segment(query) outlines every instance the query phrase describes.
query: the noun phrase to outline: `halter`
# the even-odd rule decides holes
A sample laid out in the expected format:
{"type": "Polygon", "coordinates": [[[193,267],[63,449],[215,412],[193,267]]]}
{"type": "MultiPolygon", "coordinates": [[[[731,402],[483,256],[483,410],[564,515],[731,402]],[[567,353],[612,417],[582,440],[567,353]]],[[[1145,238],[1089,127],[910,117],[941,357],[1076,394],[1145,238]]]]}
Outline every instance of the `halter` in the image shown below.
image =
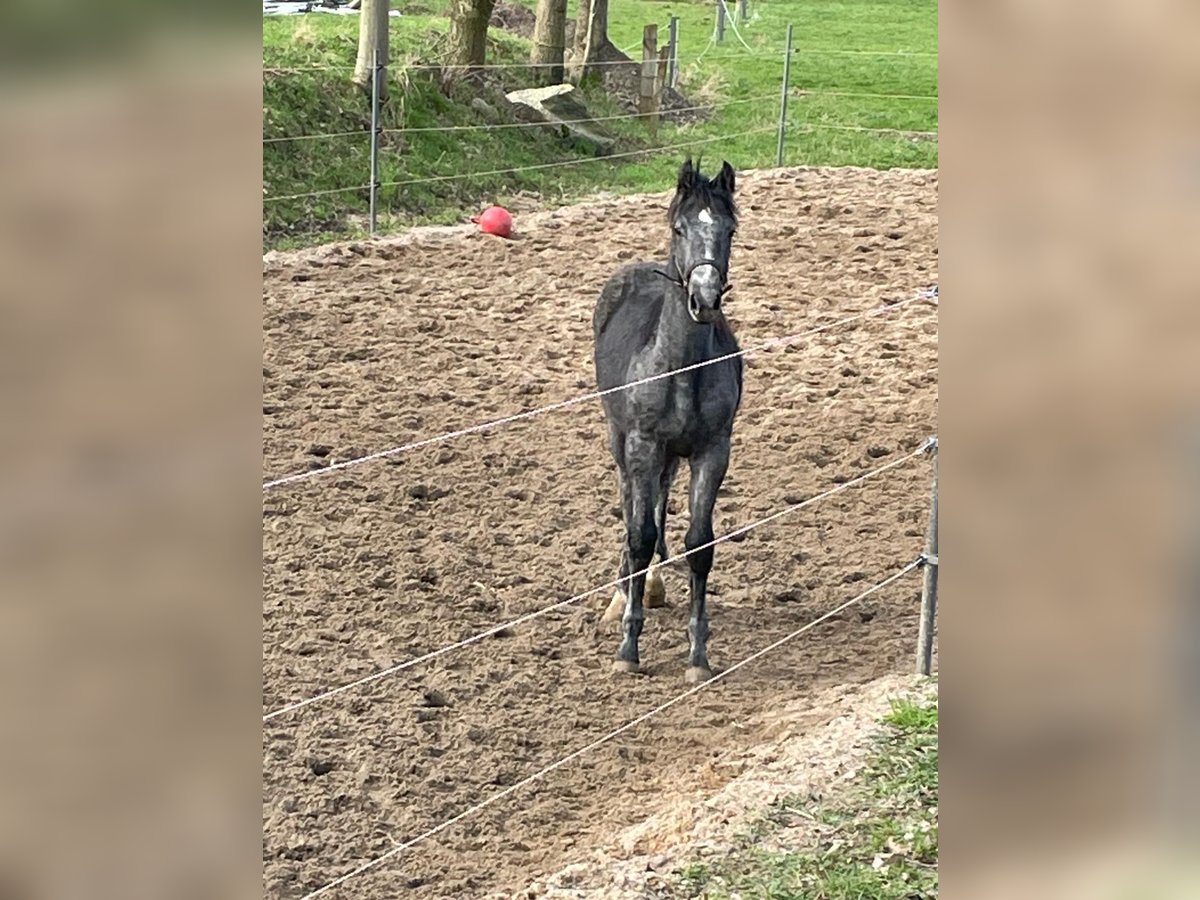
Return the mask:
{"type": "Polygon", "coordinates": [[[722,282],[721,296],[723,297],[732,289],[732,285],[726,281],[727,273],[718,261],[710,258],[704,258],[694,263],[685,274],[679,266],[677,261],[673,260],[676,278],[670,272],[654,270],[659,274],[684,290],[686,297],[687,286],[693,273],[702,266],[711,266],[717,270],[722,282]]]}

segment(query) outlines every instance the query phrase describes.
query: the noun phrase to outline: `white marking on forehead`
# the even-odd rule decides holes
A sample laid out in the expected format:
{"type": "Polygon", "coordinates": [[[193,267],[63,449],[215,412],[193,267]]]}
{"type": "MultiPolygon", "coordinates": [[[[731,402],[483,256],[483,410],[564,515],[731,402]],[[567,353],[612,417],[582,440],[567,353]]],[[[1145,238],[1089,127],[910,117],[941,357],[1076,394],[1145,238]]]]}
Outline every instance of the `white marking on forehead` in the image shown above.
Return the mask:
{"type": "Polygon", "coordinates": [[[708,208],[703,208],[698,215],[698,219],[702,224],[710,225],[714,223],[713,216],[708,208]]]}

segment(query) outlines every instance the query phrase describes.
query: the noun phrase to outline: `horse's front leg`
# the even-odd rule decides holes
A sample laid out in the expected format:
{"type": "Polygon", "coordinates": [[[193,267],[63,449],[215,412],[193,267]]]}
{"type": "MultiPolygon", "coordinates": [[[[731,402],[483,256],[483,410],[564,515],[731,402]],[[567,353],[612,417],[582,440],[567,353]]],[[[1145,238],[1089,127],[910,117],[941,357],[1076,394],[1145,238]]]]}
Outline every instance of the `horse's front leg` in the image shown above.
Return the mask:
{"type": "MultiPolygon", "coordinates": [[[[678,459],[673,459],[665,466],[659,483],[655,516],[657,537],[655,550],[659,565],[654,566],[646,577],[643,601],[645,610],[667,607],[665,585],[661,572],[661,563],[669,557],[665,541],[666,520],[669,488],[678,466],[678,459]]],[[[619,565],[619,582],[601,619],[603,623],[616,622],[622,618],[627,604],[626,581],[630,573],[627,541],[623,537],[619,565]]],[[[629,517],[629,497],[625,476],[618,470],[619,488],[621,493],[623,516],[629,517]]]]}
{"type": "Polygon", "coordinates": [[[708,545],[714,538],[712,519],[717,493],[727,470],[730,452],[730,441],[725,437],[690,459],[691,476],[690,495],[690,524],[685,540],[690,573],[690,613],[688,627],[689,651],[686,681],[698,684],[712,677],[707,657],[707,642],[709,630],[706,602],[707,581],[714,557],[714,548],[708,545]]]}
{"type": "Polygon", "coordinates": [[[656,444],[635,434],[626,437],[625,456],[625,486],[629,502],[625,517],[626,532],[625,563],[630,576],[625,585],[626,604],[622,621],[623,638],[616,655],[614,670],[620,672],[637,672],[639,668],[638,640],[644,624],[643,603],[647,569],[651,563],[657,542],[657,530],[655,522],[656,491],[662,471],[663,452],[656,444]]]}

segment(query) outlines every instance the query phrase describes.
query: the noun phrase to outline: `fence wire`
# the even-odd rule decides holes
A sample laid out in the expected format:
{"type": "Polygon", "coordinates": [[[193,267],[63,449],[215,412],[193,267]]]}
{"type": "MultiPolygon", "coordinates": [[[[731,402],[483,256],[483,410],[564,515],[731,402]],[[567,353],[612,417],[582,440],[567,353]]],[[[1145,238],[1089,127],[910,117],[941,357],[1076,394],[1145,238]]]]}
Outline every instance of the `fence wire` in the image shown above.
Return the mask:
{"type": "MultiPolygon", "coordinates": [[[[474,71],[528,69],[535,70],[557,67],[552,63],[512,62],[471,64],[430,63],[395,61],[384,68],[414,71],[446,71],[465,70],[474,71]]],[[[793,48],[793,55],[812,56],[863,56],[885,58],[920,59],[937,59],[937,51],[917,51],[905,49],[886,49],[864,48],[860,49],[822,48],[797,46],[793,48]]],[[[747,48],[748,52],[727,53],[707,56],[703,53],[692,59],[679,62],[680,67],[699,63],[706,58],[708,62],[762,58],[780,58],[785,50],[781,47],[759,51],[747,48]]],[[[281,66],[263,65],[264,73],[288,75],[321,72],[355,72],[356,64],[316,64],[309,66],[281,66]]],[[[640,60],[630,59],[598,61],[588,64],[595,67],[630,66],[640,65],[640,60]]]]}
{"type": "MultiPolygon", "coordinates": [[[[513,174],[530,171],[539,171],[577,166],[668,152],[769,132],[776,132],[776,126],[765,126],[745,131],[703,138],[699,138],[676,144],[653,147],[613,154],[499,169],[421,177],[417,178],[380,182],[378,188],[406,186],[427,183],[438,183],[513,174]]],[[[362,190],[370,190],[371,184],[300,193],[263,197],[263,203],[312,197],[362,190]]]]}
{"type": "Polygon", "coordinates": [[[792,122],[788,127],[807,131],[818,130],[834,130],[859,133],[890,134],[902,136],[923,137],[934,138],[938,137],[938,131],[927,131],[847,125],[833,123],[813,122],[792,122]]]}
{"type": "Polygon", "coordinates": [[[886,314],[903,308],[919,301],[929,301],[936,297],[936,287],[918,291],[915,295],[887,305],[839,319],[793,334],[774,337],[754,346],[677,369],[636,380],[459,429],[452,430],[394,447],[335,463],[318,469],[295,473],[269,480],[262,485],[264,491],[292,483],[307,480],[370,462],[377,461],[471,434],[480,433],[546,413],[566,408],[659,380],[751,354],[791,345],[805,338],[814,336],[844,325],[886,314]]]}
{"type": "Polygon", "coordinates": [[[921,566],[923,560],[919,557],[840,605],[714,675],[710,680],[696,685],[667,701],[640,715],[510,786],[493,794],[452,817],[406,841],[304,896],[301,900],[311,900],[378,866],[474,814],[506,798],[575,760],[713,685],[723,679],[897,581],[921,566]]]}
{"type": "MultiPolygon", "coordinates": [[[[476,65],[468,64],[432,63],[394,61],[384,68],[407,71],[427,71],[431,72],[468,70],[472,72],[495,70],[538,70],[558,67],[553,63],[511,62],[485,63],[476,65]]],[[[322,72],[354,72],[357,67],[353,64],[319,64],[311,66],[264,66],[264,72],[286,75],[322,72]]],[[[710,60],[780,57],[784,51],[780,50],[752,54],[738,53],[709,57],[710,60]]],[[[641,66],[641,60],[631,58],[620,60],[607,60],[591,62],[588,67],[641,66]]],[[[686,63],[698,62],[697,58],[686,63]]]]}
{"type": "MultiPolygon", "coordinates": [[[[579,602],[587,598],[619,587],[628,578],[620,577],[548,606],[536,610],[415,658],[305,699],[284,706],[262,716],[264,723],[289,713],[396,674],[475,643],[499,633],[579,602]]],[[[693,554],[733,539],[865,482],[924,454],[928,445],[926,441],[918,449],[807,499],[793,504],[696,547],[674,555],[628,576],[630,578],[649,573],[653,568],[678,562],[693,554]]]]}
{"type": "Polygon", "coordinates": [[[623,120],[632,120],[666,116],[687,112],[714,111],[733,106],[775,100],[777,96],[774,94],[728,101],[718,104],[709,104],[679,107],[648,112],[640,112],[553,121],[546,121],[449,126],[435,126],[407,127],[383,129],[383,133],[403,133],[448,132],[476,130],[497,130],[517,128],[542,128],[573,124],[583,124],[623,120]]]}
{"type": "Polygon", "coordinates": [[[466,173],[458,173],[386,182],[381,182],[380,187],[391,187],[408,185],[462,180],[499,175],[516,174],[528,171],[539,171],[621,159],[628,159],[646,155],[686,149],[695,146],[730,140],[768,132],[775,132],[777,127],[772,125],[730,134],[695,139],[680,143],[600,156],[515,167],[466,173]]]}
{"type": "MultiPolygon", "coordinates": [[[[464,125],[407,126],[381,129],[382,134],[439,133],[473,131],[488,131],[531,128],[551,128],[556,126],[643,119],[655,116],[666,116],[694,112],[713,112],[739,105],[777,101],[777,94],[771,94],[728,101],[716,104],[703,104],[671,108],[649,113],[639,112],[552,121],[500,123],[483,123],[464,125]]],[[[795,97],[833,97],[938,102],[938,95],[913,95],[833,90],[797,87],[790,94],[795,97]]],[[[265,137],[263,144],[270,144],[296,141],[353,137],[368,137],[371,133],[368,128],[353,131],[265,137]]],[[[887,131],[891,129],[880,128],[875,130],[887,131]]]]}

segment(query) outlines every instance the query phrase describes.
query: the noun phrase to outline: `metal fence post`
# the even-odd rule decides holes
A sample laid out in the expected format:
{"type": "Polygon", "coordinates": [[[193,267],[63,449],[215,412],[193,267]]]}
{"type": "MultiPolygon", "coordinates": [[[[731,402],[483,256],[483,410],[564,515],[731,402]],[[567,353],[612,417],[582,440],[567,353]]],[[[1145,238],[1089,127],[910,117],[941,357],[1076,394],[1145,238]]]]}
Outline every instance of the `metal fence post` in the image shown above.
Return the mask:
{"type": "Polygon", "coordinates": [[[677,16],[672,15],[669,19],[669,50],[667,84],[670,88],[675,88],[677,83],[678,67],[678,24],[679,20],[677,16]]]}
{"type": "Polygon", "coordinates": [[[726,15],[724,0],[717,0],[717,20],[716,39],[718,43],[723,42],[725,33],[726,15]]]}
{"type": "Polygon", "coordinates": [[[922,556],[924,572],[917,656],[917,671],[923,675],[930,675],[932,670],[932,657],[934,628],[936,616],[939,561],[938,556],[938,443],[936,436],[930,439],[927,449],[932,458],[932,492],[931,511],[927,536],[926,549],[922,556]]]}
{"type": "Polygon", "coordinates": [[[739,16],[739,20],[745,23],[748,19],[748,0],[738,0],[739,16]]]}
{"type": "Polygon", "coordinates": [[[789,24],[787,28],[786,43],[782,84],[780,117],[778,131],[777,153],[776,166],[782,166],[784,161],[784,154],[787,110],[790,78],[790,61],[792,56],[793,34],[793,25],[789,24]]]}
{"type": "Polygon", "coordinates": [[[381,68],[377,48],[373,55],[371,115],[370,177],[369,232],[372,237],[376,235],[377,225],[379,178],[378,158],[379,154],[380,122],[380,90],[381,68]]]}

